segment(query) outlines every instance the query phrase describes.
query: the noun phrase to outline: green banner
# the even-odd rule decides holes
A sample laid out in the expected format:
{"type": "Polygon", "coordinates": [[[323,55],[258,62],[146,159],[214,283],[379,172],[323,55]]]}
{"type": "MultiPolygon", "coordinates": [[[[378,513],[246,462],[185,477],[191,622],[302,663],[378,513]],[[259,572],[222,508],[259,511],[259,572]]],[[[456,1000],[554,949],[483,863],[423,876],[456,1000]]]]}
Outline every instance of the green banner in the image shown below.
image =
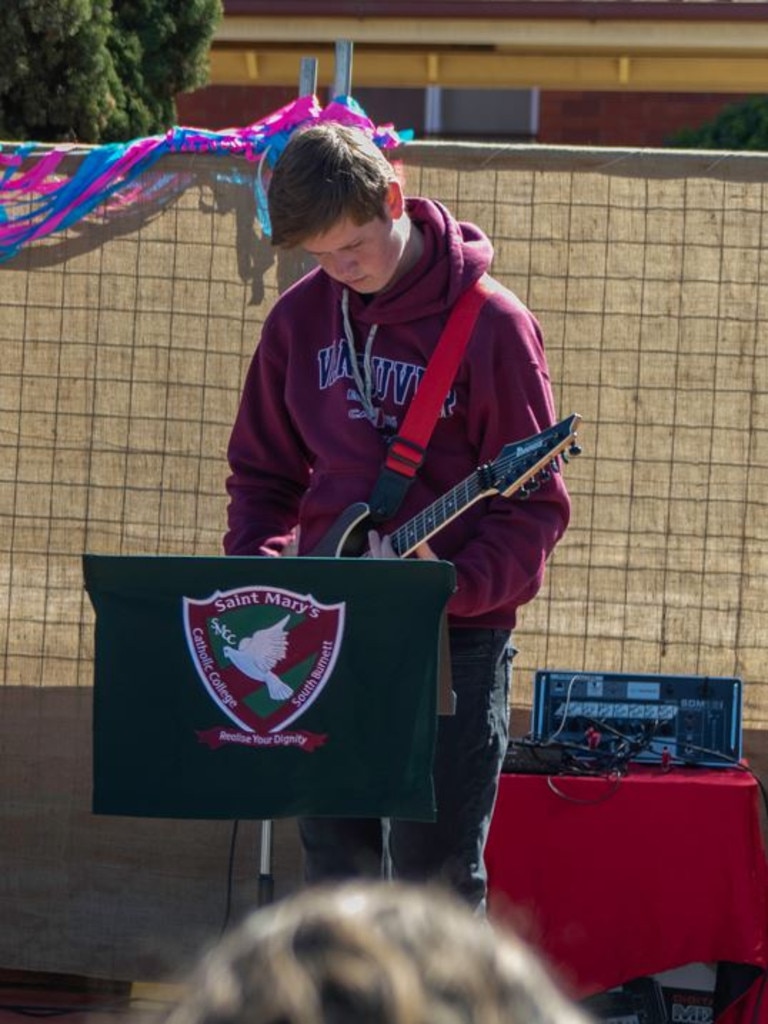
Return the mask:
{"type": "Polygon", "coordinates": [[[454,568],[447,562],[407,560],[84,555],[85,585],[96,613],[93,760],[93,812],[101,814],[200,819],[270,819],[300,814],[398,817],[432,821],[435,811],[431,772],[436,728],[440,623],[455,582],[454,568]]]}

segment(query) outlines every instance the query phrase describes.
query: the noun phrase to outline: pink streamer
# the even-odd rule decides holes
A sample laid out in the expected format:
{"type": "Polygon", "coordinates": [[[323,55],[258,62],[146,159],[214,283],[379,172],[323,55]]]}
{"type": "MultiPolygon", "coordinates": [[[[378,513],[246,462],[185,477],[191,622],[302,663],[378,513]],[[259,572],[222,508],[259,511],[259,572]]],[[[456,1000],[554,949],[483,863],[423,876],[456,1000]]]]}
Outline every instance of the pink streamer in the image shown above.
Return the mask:
{"type": "Polygon", "coordinates": [[[0,165],[12,170],[0,182],[0,259],[12,256],[22,244],[39,239],[72,223],[74,218],[87,216],[97,205],[103,205],[105,213],[115,210],[124,211],[127,205],[140,200],[149,190],[133,180],[165,153],[223,153],[244,157],[250,161],[276,157],[292,132],[302,125],[319,121],[334,121],[356,126],[368,132],[382,148],[399,145],[402,140],[391,124],[378,129],[352,99],[339,96],[323,109],[314,95],[300,97],[264,118],[244,128],[231,128],[216,132],[176,127],[163,135],[134,140],[121,148],[114,145],[97,148],[88,154],[73,177],[57,176],[56,172],[64,157],[77,148],[68,143],[36,158],[33,167],[22,171],[27,154],[0,154],[0,165]],[[22,203],[21,196],[38,197],[40,204],[30,214],[28,202],[22,203]],[[6,210],[13,203],[26,206],[23,213],[13,218],[6,210]],[[78,175],[87,179],[78,187],[78,175]],[[94,163],[98,170],[91,179],[94,163]],[[98,167],[99,157],[103,155],[102,166],[98,167]]]}

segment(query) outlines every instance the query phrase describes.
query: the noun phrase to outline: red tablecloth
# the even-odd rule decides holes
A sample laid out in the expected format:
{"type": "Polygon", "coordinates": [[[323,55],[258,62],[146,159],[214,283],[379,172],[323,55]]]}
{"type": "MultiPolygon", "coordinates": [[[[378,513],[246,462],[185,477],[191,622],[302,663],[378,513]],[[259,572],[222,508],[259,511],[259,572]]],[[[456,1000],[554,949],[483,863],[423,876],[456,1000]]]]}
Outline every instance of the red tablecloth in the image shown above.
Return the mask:
{"type": "MultiPolygon", "coordinates": [[[[764,972],[768,966],[768,868],[760,828],[760,789],[754,777],[739,770],[677,769],[666,772],[654,767],[637,767],[618,781],[586,777],[503,774],[487,848],[490,914],[497,919],[509,919],[546,957],[573,994],[579,998],[623,984],[627,981],[696,962],[752,965],[764,972]]],[[[755,999],[764,973],[738,1002],[743,1007],[755,999]]],[[[751,1019],[768,1021],[768,991],[751,1019]]]]}

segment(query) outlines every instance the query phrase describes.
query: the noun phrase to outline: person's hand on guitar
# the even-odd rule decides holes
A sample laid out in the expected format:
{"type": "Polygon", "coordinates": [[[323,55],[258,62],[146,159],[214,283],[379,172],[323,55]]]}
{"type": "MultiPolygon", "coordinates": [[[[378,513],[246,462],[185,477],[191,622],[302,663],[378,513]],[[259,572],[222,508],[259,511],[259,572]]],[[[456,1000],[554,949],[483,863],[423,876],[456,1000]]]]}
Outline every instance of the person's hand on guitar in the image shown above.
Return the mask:
{"type": "Polygon", "coordinates": [[[298,554],[300,527],[296,526],[290,535],[287,543],[281,553],[281,557],[296,557],[298,554]]]}
{"type": "MultiPolygon", "coordinates": [[[[375,531],[368,531],[369,556],[373,558],[395,558],[399,557],[393,547],[390,539],[388,535],[381,536],[375,531]]],[[[426,540],[413,551],[414,556],[419,558],[437,560],[437,557],[430,547],[426,540]]]]}

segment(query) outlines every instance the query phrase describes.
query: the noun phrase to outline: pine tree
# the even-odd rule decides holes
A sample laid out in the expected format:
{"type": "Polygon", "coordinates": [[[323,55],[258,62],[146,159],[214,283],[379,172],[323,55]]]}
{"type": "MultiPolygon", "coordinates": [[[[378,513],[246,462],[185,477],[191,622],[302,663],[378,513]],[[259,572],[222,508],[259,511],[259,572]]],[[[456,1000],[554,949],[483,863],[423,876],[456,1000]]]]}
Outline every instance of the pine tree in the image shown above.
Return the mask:
{"type": "Polygon", "coordinates": [[[207,84],[209,45],[222,14],[222,0],[2,0],[0,7],[0,139],[90,143],[123,141],[164,131],[176,121],[175,97],[178,93],[207,84]]]}
{"type": "Polygon", "coordinates": [[[679,148],[688,148],[739,151],[744,150],[768,150],[768,96],[755,96],[728,106],[712,121],[697,128],[687,128],[682,130],[668,140],[668,145],[679,148]]]}

